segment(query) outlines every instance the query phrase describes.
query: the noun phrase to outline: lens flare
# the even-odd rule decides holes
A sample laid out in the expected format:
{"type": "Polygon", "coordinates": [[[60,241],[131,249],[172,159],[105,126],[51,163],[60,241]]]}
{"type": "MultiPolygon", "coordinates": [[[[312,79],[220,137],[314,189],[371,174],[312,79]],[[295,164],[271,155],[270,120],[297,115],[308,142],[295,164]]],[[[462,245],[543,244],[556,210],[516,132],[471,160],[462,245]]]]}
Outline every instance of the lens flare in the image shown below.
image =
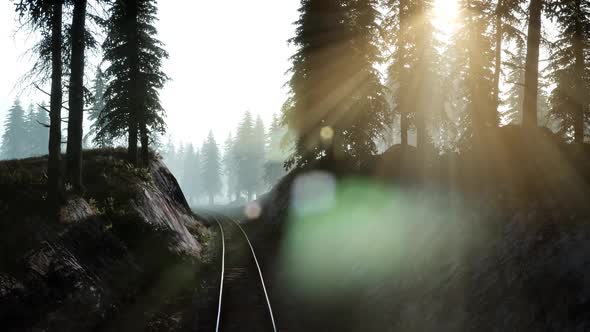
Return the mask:
{"type": "Polygon", "coordinates": [[[322,140],[327,141],[331,141],[334,135],[334,131],[332,127],[328,126],[324,126],[326,127],[321,128],[320,133],[322,140]]]}
{"type": "Polygon", "coordinates": [[[259,218],[262,212],[262,210],[260,204],[256,202],[251,202],[246,205],[244,209],[244,213],[247,218],[251,220],[259,218]]]}

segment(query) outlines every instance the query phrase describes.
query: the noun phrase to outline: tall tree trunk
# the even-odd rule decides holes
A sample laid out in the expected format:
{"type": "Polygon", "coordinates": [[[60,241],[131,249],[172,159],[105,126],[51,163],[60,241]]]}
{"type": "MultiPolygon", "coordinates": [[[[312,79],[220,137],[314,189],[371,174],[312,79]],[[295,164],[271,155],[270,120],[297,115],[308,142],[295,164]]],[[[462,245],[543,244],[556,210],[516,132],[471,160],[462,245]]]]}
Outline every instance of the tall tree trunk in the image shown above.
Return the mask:
{"type": "Polygon", "coordinates": [[[48,201],[52,207],[56,208],[62,203],[64,198],[63,177],[61,166],[61,118],[62,96],[62,55],[61,53],[63,40],[62,35],[62,0],[52,0],[52,6],[51,29],[51,59],[52,63],[50,109],[50,123],[49,142],[48,147],[49,151],[48,164],[48,201]]]}
{"type": "Polygon", "coordinates": [[[494,126],[497,126],[499,122],[499,111],[500,101],[499,96],[500,82],[501,66],[502,56],[503,34],[504,34],[503,27],[502,13],[504,12],[504,0],[498,0],[495,15],[496,13],[495,28],[495,64],[493,88],[493,95],[495,106],[492,122],[494,126]]]}
{"type": "Polygon", "coordinates": [[[138,165],[138,126],[136,118],[137,117],[136,113],[138,112],[134,109],[132,109],[129,119],[129,125],[128,123],[129,128],[128,137],[128,161],[133,165],[138,165]]]}
{"type": "Polygon", "coordinates": [[[400,133],[401,145],[407,145],[408,143],[408,120],[407,115],[405,112],[401,112],[403,113],[400,113],[400,133]]]}
{"type": "Polygon", "coordinates": [[[525,81],[523,107],[523,127],[530,128],[537,127],[537,108],[538,86],[539,64],[539,52],[541,33],[541,17],[543,4],[543,0],[531,0],[529,8],[529,21],[527,43],[527,49],[525,69],[525,81]]]}
{"type": "Polygon", "coordinates": [[[72,47],[71,54],[71,70],[69,92],[69,114],[68,121],[67,160],[67,171],[69,180],[72,184],[75,190],[80,193],[83,191],[82,184],[82,151],[84,98],[83,93],[84,66],[85,60],[84,54],[85,50],[85,21],[87,0],[74,0],[73,16],[71,28],[72,47]]]}
{"type": "Polygon", "coordinates": [[[141,162],[143,167],[148,167],[149,163],[149,138],[145,121],[145,116],[146,115],[142,114],[139,116],[143,119],[140,122],[140,129],[141,151],[141,162]]]}
{"type": "Polygon", "coordinates": [[[575,2],[577,14],[575,25],[575,30],[573,43],[575,60],[575,64],[574,64],[576,73],[575,82],[575,96],[574,101],[575,105],[574,126],[574,141],[577,143],[584,143],[584,115],[586,107],[586,103],[585,101],[587,98],[584,80],[582,74],[585,70],[584,49],[584,32],[581,20],[582,15],[581,0],[576,0],[575,2]]]}

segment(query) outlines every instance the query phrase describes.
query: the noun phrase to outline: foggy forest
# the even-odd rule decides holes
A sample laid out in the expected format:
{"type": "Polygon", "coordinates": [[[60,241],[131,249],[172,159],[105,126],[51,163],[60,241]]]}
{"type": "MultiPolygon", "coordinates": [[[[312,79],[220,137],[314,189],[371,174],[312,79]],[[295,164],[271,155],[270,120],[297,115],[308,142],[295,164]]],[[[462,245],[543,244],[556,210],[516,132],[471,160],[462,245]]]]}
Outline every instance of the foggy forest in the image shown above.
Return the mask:
{"type": "Polygon", "coordinates": [[[0,29],[13,42],[0,41],[7,52],[1,63],[9,85],[0,85],[0,142],[0,331],[590,331],[590,203],[590,0],[299,0],[208,3],[147,0],[10,0],[0,9],[13,19],[0,29]],[[16,48],[22,55],[13,59],[7,48],[16,48]]]}

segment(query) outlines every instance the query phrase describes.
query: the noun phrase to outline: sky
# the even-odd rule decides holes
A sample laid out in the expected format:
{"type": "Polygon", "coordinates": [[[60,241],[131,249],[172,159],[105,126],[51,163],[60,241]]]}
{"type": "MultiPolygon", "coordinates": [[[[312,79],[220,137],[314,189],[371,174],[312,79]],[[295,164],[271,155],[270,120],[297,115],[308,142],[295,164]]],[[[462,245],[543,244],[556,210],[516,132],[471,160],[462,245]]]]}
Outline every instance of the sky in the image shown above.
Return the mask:
{"type": "MultiPolygon", "coordinates": [[[[299,0],[265,0],[183,1],[181,8],[178,1],[159,0],[158,26],[159,36],[170,56],[164,63],[163,71],[172,79],[161,92],[161,101],[167,113],[168,132],[176,141],[189,142],[200,145],[211,129],[220,143],[227,137],[229,131],[235,128],[244,111],[249,110],[254,114],[259,114],[268,125],[274,113],[278,113],[286,97],[287,89],[283,87],[288,78],[286,72],[290,67],[289,58],[295,50],[286,41],[294,35],[295,27],[292,23],[298,18],[299,0]]],[[[24,32],[15,33],[17,25],[12,2],[0,0],[0,64],[0,122],[4,120],[6,112],[19,94],[23,104],[45,101],[45,97],[33,91],[22,92],[15,85],[32,64],[25,54],[35,39],[24,32]]],[[[91,63],[98,63],[98,56],[90,56],[91,63]]]]}

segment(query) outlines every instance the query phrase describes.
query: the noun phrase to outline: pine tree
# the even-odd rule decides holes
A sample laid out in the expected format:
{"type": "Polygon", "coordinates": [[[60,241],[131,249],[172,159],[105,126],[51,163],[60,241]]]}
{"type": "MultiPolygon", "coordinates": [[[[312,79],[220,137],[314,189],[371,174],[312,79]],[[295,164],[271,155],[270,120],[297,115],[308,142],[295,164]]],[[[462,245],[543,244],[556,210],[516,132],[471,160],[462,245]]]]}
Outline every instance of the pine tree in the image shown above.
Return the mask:
{"type": "Polygon", "coordinates": [[[292,57],[292,77],[289,83],[295,106],[285,114],[288,125],[298,134],[294,154],[287,165],[303,166],[323,157],[332,162],[342,158],[360,160],[373,154],[376,150],[375,140],[383,131],[390,118],[379,73],[374,67],[381,59],[378,44],[378,19],[377,0],[303,0],[300,9],[300,16],[297,22],[296,36],[291,41],[298,49],[292,57]]]}
{"type": "Polygon", "coordinates": [[[508,53],[509,57],[507,61],[509,69],[509,73],[507,77],[507,82],[510,86],[510,87],[506,94],[506,110],[502,115],[502,119],[504,123],[517,124],[521,123],[522,115],[522,110],[524,95],[524,77],[525,55],[525,51],[524,47],[518,47],[515,53],[508,53]]]}
{"type": "Polygon", "coordinates": [[[280,178],[284,176],[286,172],[283,165],[287,158],[284,145],[285,136],[287,132],[283,126],[282,127],[278,116],[274,114],[267,136],[268,145],[266,163],[265,161],[263,178],[265,184],[270,187],[277,183],[280,178]]]}
{"type": "MultiPolygon", "coordinates": [[[[104,110],[104,93],[105,89],[104,74],[99,66],[97,66],[95,77],[93,83],[93,105],[88,114],[88,120],[90,123],[90,127],[89,131],[86,136],[96,138],[97,133],[101,130],[98,126],[98,120],[102,111],[104,110]]],[[[109,140],[100,140],[94,139],[95,143],[100,147],[103,147],[111,145],[109,140]]]]}
{"type": "Polygon", "coordinates": [[[492,11],[492,2],[481,0],[460,0],[459,6],[463,13],[459,19],[459,26],[453,40],[453,45],[455,52],[453,68],[458,71],[454,73],[459,81],[460,96],[464,108],[460,120],[460,124],[465,130],[462,134],[461,140],[466,143],[469,138],[476,136],[486,128],[495,127],[498,121],[492,94],[494,90],[493,86],[494,82],[493,72],[494,64],[494,58],[492,37],[490,33],[490,25],[489,18],[492,11]]]}
{"type": "Polygon", "coordinates": [[[105,73],[108,78],[104,95],[105,101],[104,110],[99,118],[98,125],[100,129],[98,133],[98,139],[107,139],[121,137],[127,134],[128,142],[128,155],[131,163],[137,166],[138,137],[141,142],[141,158],[145,167],[148,163],[150,138],[165,131],[163,116],[164,111],[160,103],[158,91],[163,87],[168,78],[161,70],[162,62],[168,55],[162,47],[162,43],[155,38],[157,31],[154,25],[157,11],[154,0],[116,0],[110,10],[110,17],[107,21],[108,32],[103,47],[106,62],[110,64],[105,73]]]}
{"type": "Polygon", "coordinates": [[[538,94],[539,59],[542,22],[542,15],[544,0],[531,0],[529,6],[528,17],[527,49],[525,65],[525,80],[523,106],[523,119],[522,123],[525,128],[535,128],[538,126],[537,103],[538,94]]]}
{"type": "Polygon", "coordinates": [[[438,70],[439,66],[438,44],[435,34],[435,29],[431,22],[432,0],[404,0],[390,2],[392,16],[388,19],[389,25],[393,27],[391,32],[395,50],[393,56],[393,61],[388,70],[390,90],[394,91],[393,102],[393,111],[400,116],[400,136],[402,145],[408,145],[408,132],[412,123],[416,130],[418,147],[423,147],[427,142],[427,120],[433,117],[426,112],[436,107],[441,101],[430,102],[432,98],[423,98],[424,94],[433,97],[438,90],[439,74],[438,70]]]}
{"type": "Polygon", "coordinates": [[[41,42],[36,45],[34,49],[39,59],[34,65],[30,73],[32,76],[39,75],[38,82],[44,83],[49,78],[51,82],[50,99],[50,107],[49,148],[47,174],[47,200],[54,213],[58,212],[58,207],[64,200],[63,174],[61,167],[61,112],[63,95],[62,84],[64,58],[67,59],[69,45],[64,42],[63,25],[63,14],[64,0],[21,0],[16,3],[16,11],[21,18],[25,17],[32,28],[41,33],[41,42]]]}
{"type": "Polygon", "coordinates": [[[190,202],[195,197],[195,193],[196,189],[194,185],[195,181],[195,177],[199,177],[201,174],[195,174],[195,170],[194,170],[196,155],[198,152],[198,148],[196,151],[192,143],[188,143],[185,148],[183,159],[183,186],[182,184],[183,191],[189,200],[190,202]]]}
{"type": "Polygon", "coordinates": [[[264,167],[266,160],[266,142],[265,129],[264,124],[260,116],[257,116],[253,130],[252,155],[252,159],[253,164],[252,168],[254,172],[252,175],[253,178],[256,182],[256,186],[255,190],[258,196],[263,192],[265,188],[263,184],[263,175],[264,167]]]}
{"type": "Polygon", "coordinates": [[[202,148],[202,175],[203,189],[209,198],[209,204],[213,206],[214,202],[215,196],[221,193],[221,159],[220,152],[212,132],[211,130],[202,148]]]}
{"type": "MultiPolygon", "coordinates": [[[[509,124],[522,124],[522,114],[524,95],[525,59],[525,50],[524,45],[520,44],[516,49],[514,53],[507,51],[508,57],[505,65],[509,68],[506,83],[510,86],[505,95],[505,110],[502,114],[502,122],[509,124]]],[[[537,96],[537,100],[539,119],[539,124],[552,128],[554,124],[549,117],[548,102],[548,97],[546,92],[547,82],[541,74],[539,81],[539,86],[537,96]]]]}
{"type": "Polygon", "coordinates": [[[184,166],[185,152],[185,146],[181,141],[180,143],[177,150],[176,149],[175,170],[175,174],[177,174],[177,179],[180,185],[184,184],[185,176],[184,166]]]}
{"type": "Polygon", "coordinates": [[[84,106],[84,75],[85,57],[86,39],[85,32],[87,0],[72,0],[73,5],[72,22],[70,29],[71,48],[70,69],[68,126],[66,164],[67,176],[75,191],[79,193],[83,192],[82,175],[82,153],[84,106]]]}
{"type": "Polygon", "coordinates": [[[24,115],[24,111],[19,100],[15,100],[13,107],[8,111],[7,117],[4,123],[4,127],[5,129],[2,138],[2,144],[0,148],[0,154],[3,159],[12,159],[23,158],[27,155],[28,149],[27,138],[27,130],[24,115]]]}
{"type": "Polygon", "coordinates": [[[48,126],[49,128],[49,116],[46,110],[45,106],[39,106],[35,113],[35,122],[33,126],[31,138],[33,141],[33,151],[34,155],[43,155],[47,154],[47,152],[49,141],[48,139],[49,135],[48,126]]]}
{"type": "Polygon", "coordinates": [[[203,187],[202,170],[203,167],[201,150],[197,149],[196,148],[191,165],[191,172],[190,170],[191,177],[188,185],[191,187],[193,200],[197,203],[199,202],[201,198],[204,193],[203,187]]]}
{"type": "Polygon", "coordinates": [[[495,18],[494,29],[495,48],[494,61],[493,99],[496,106],[496,116],[499,120],[499,108],[502,102],[500,96],[500,83],[502,68],[502,56],[504,43],[505,41],[516,40],[519,47],[524,42],[521,31],[519,29],[519,17],[517,16],[522,0],[496,0],[496,5],[494,14],[495,18]]]}
{"type": "Polygon", "coordinates": [[[26,156],[36,156],[37,154],[35,150],[34,143],[35,145],[34,138],[35,130],[37,125],[36,120],[36,114],[34,106],[31,104],[27,109],[26,114],[24,120],[24,124],[26,136],[25,135],[26,141],[26,153],[25,151],[26,156]]]}
{"type": "Polygon", "coordinates": [[[573,0],[554,4],[551,8],[551,15],[556,21],[561,32],[557,41],[554,46],[555,50],[551,57],[551,77],[556,86],[551,95],[551,115],[560,121],[560,132],[565,135],[571,134],[576,143],[584,143],[586,120],[590,104],[590,99],[588,95],[590,90],[590,72],[587,65],[590,59],[589,45],[590,41],[590,0],[573,0]]]}
{"type": "Polygon", "coordinates": [[[224,144],[223,163],[223,169],[226,179],[227,198],[230,202],[234,194],[236,195],[235,198],[237,200],[239,196],[237,186],[237,167],[236,144],[230,132],[224,144]]]}
{"type": "Polygon", "coordinates": [[[236,173],[237,177],[236,192],[237,196],[245,192],[249,201],[257,188],[257,181],[254,176],[256,173],[255,164],[253,156],[254,125],[251,113],[247,111],[238,127],[235,140],[234,151],[236,166],[236,173]]]}

